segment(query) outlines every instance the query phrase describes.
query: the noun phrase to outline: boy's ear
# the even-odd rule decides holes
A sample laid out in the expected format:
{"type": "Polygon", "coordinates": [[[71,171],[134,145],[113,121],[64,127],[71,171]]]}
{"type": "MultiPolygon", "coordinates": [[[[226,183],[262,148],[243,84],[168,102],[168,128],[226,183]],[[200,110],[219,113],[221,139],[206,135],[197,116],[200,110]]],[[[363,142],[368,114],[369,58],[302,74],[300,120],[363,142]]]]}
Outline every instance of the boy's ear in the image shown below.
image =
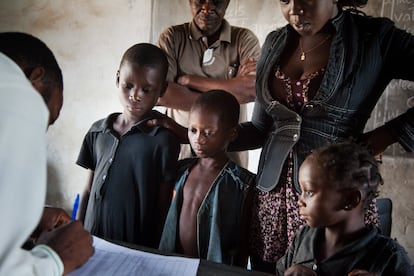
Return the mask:
{"type": "Polygon", "coordinates": [[[231,143],[233,141],[238,137],[239,131],[239,127],[238,125],[230,129],[230,135],[229,139],[231,143]]]}
{"type": "Polygon", "coordinates": [[[27,68],[23,70],[26,76],[31,83],[34,88],[41,93],[41,88],[43,85],[42,81],[44,77],[45,73],[45,71],[43,67],[40,67],[39,66],[29,69],[27,68]]]}
{"type": "Polygon", "coordinates": [[[118,70],[116,74],[116,86],[118,89],[119,85],[120,71],[118,70]]]}
{"type": "Polygon", "coordinates": [[[362,193],[360,190],[356,189],[351,189],[343,193],[345,198],[344,197],[343,209],[345,210],[349,210],[353,209],[357,207],[362,203],[363,197],[362,193]]]}
{"type": "Polygon", "coordinates": [[[168,86],[168,82],[166,81],[165,80],[161,89],[159,97],[165,96],[164,95],[166,91],[168,86]]]}

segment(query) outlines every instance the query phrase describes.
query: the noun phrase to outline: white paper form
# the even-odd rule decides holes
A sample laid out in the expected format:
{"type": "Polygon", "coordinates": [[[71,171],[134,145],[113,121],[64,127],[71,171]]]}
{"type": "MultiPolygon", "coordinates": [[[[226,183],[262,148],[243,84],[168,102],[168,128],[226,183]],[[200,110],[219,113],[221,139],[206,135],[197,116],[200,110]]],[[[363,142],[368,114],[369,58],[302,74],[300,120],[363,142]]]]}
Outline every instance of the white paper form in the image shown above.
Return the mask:
{"type": "Polygon", "coordinates": [[[93,243],[95,251],[93,256],[83,266],[67,275],[70,276],[89,276],[93,275],[106,276],[129,276],[134,275],[157,276],[196,276],[200,260],[198,259],[170,256],[165,256],[132,249],[118,245],[109,242],[94,236],[93,243]]]}

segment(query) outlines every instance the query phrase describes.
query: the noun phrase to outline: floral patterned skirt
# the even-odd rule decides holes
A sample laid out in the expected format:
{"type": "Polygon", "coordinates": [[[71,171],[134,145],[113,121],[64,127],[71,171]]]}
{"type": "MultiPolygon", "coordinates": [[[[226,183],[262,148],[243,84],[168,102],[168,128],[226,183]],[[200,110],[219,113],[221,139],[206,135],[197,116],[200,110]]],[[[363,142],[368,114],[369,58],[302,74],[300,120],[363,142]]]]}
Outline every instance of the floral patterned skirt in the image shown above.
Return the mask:
{"type": "MultiPolygon", "coordinates": [[[[266,262],[276,262],[279,258],[283,256],[293,240],[295,234],[305,222],[300,219],[299,212],[299,207],[297,203],[299,195],[293,184],[293,176],[292,172],[293,168],[292,156],[291,153],[285,163],[278,185],[271,192],[264,192],[256,188],[254,189],[252,207],[252,221],[250,229],[250,236],[249,245],[251,253],[266,262]]],[[[379,225],[377,210],[375,201],[370,204],[365,216],[365,222],[377,225],[379,225]]]]}

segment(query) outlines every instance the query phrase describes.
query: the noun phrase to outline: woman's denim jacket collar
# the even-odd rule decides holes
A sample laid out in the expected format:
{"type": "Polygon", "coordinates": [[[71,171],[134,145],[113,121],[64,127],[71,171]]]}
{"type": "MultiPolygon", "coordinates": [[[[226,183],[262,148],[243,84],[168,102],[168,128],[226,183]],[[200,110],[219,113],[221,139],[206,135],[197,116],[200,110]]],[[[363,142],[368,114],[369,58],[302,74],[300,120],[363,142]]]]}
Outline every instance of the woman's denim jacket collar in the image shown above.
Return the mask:
{"type": "MultiPolygon", "coordinates": [[[[298,168],[308,154],[314,149],[330,143],[337,142],[347,139],[358,139],[363,132],[366,123],[378,99],[389,82],[395,78],[404,78],[414,80],[413,74],[407,76],[409,63],[398,66],[398,61],[394,64],[390,64],[390,60],[396,50],[386,48],[393,44],[385,40],[391,38],[395,44],[398,39],[406,39],[407,43],[397,50],[405,51],[407,59],[414,61],[414,42],[411,35],[402,31],[397,31],[391,20],[370,18],[341,11],[331,22],[336,29],[336,33],[332,41],[328,64],[320,88],[314,98],[305,105],[299,114],[289,109],[273,99],[268,88],[269,77],[273,75],[274,70],[279,64],[280,55],[285,47],[287,41],[294,33],[293,29],[288,25],[269,34],[263,46],[261,57],[258,63],[256,87],[257,97],[254,109],[252,123],[257,128],[263,133],[267,133],[261,155],[257,177],[258,188],[264,191],[269,191],[275,188],[279,180],[283,165],[290,151],[293,150],[293,174],[295,188],[300,191],[298,180],[298,168]],[[394,65],[395,71],[391,72],[384,67],[394,65]],[[359,67],[362,62],[369,62],[370,66],[359,67]]],[[[392,130],[400,137],[399,141],[406,150],[414,151],[414,111],[412,107],[409,111],[387,123],[392,130]]]]}

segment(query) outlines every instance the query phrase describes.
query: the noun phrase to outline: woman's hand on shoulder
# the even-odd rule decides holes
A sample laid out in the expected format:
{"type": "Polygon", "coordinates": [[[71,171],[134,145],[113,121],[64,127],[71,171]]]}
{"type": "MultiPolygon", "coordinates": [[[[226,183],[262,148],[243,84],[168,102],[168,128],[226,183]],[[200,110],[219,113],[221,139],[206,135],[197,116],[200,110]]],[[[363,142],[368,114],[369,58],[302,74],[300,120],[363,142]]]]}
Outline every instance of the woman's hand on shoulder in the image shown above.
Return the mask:
{"type": "Polygon", "coordinates": [[[178,137],[181,143],[188,143],[187,128],[184,127],[179,124],[174,120],[168,116],[163,114],[161,114],[161,115],[147,121],[147,125],[150,126],[161,126],[167,129],[168,129],[178,137]]]}

